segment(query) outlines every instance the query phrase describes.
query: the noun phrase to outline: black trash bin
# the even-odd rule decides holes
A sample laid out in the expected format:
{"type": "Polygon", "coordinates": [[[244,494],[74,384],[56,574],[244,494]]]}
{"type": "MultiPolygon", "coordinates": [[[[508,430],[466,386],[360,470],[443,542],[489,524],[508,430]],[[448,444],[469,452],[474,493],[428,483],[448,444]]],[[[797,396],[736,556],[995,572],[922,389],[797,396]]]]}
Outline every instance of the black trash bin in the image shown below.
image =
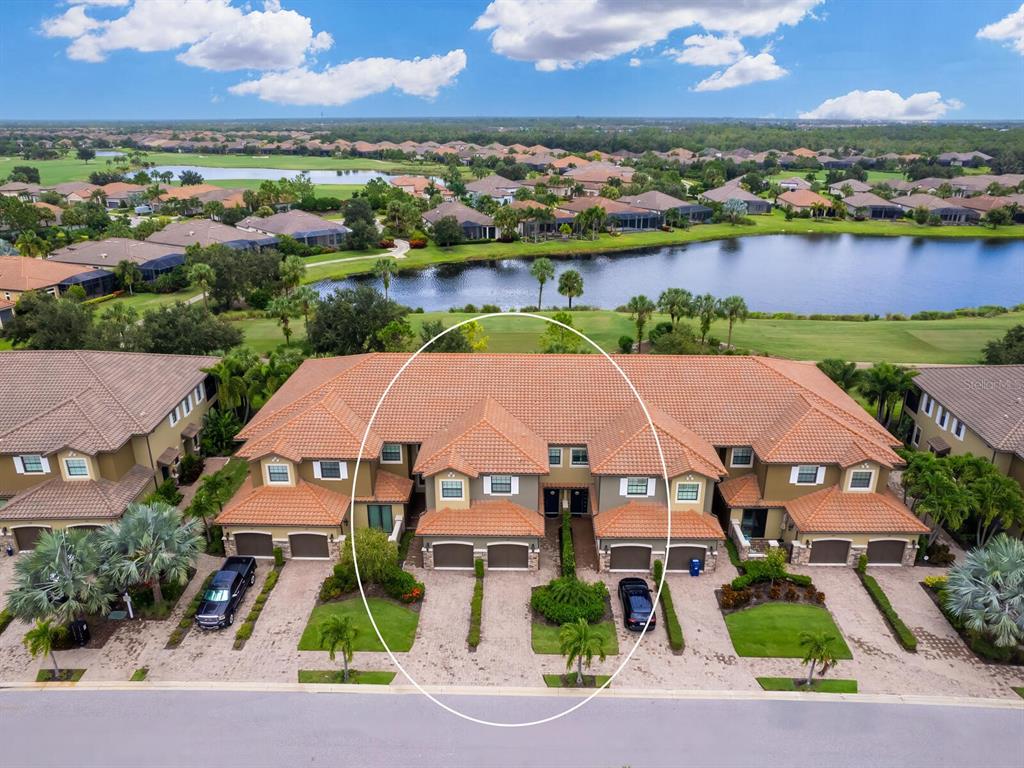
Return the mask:
{"type": "Polygon", "coordinates": [[[72,638],[76,645],[83,647],[87,645],[91,637],[88,625],[85,620],[77,620],[70,623],[70,629],[72,638]]]}
{"type": "Polygon", "coordinates": [[[699,576],[701,568],[701,562],[698,558],[694,558],[690,560],[689,569],[689,574],[694,577],[699,576]]]}

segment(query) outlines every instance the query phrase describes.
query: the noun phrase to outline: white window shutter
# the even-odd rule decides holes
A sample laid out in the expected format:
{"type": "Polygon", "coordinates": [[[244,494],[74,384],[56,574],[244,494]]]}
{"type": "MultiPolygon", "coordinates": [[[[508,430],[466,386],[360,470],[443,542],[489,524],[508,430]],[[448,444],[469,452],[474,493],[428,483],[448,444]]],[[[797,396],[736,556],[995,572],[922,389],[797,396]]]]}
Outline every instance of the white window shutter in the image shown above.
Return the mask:
{"type": "Polygon", "coordinates": [[[50,473],[50,464],[47,457],[41,455],[41,460],[42,468],[44,473],[50,473]]]}
{"type": "Polygon", "coordinates": [[[483,477],[483,492],[486,496],[491,494],[491,478],[488,474],[483,477]]]}
{"type": "Polygon", "coordinates": [[[817,470],[816,479],[816,484],[820,485],[824,482],[826,468],[823,466],[818,466],[817,470]]]}
{"type": "Polygon", "coordinates": [[[24,474],[24,467],[20,456],[14,456],[13,458],[16,474],[24,474]]]}
{"type": "Polygon", "coordinates": [[[628,478],[620,478],[620,496],[627,496],[628,492],[627,488],[628,484],[628,478]]]}
{"type": "Polygon", "coordinates": [[[348,474],[347,463],[346,461],[339,461],[340,471],[340,479],[344,480],[348,478],[348,474]]]}
{"type": "Polygon", "coordinates": [[[799,471],[799,466],[795,466],[791,468],[790,480],[790,484],[797,484],[799,471]]]}
{"type": "Polygon", "coordinates": [[[315,479],[322,479],[322,474],[321,465],[319,461],[313,461],[313,471],[315,479]]]}
{"type": "Polygon", "coordinates": [[[651,497],[655,496],[656,492],[656,488],[657,478],[648,478],[647,491],[647,496],[651,497]]]}
{"type": "Polygon", "coordinates": [[[511,478],[511,493],[516,496],[519,492],[519,479],[516,475],[511,478]]]}

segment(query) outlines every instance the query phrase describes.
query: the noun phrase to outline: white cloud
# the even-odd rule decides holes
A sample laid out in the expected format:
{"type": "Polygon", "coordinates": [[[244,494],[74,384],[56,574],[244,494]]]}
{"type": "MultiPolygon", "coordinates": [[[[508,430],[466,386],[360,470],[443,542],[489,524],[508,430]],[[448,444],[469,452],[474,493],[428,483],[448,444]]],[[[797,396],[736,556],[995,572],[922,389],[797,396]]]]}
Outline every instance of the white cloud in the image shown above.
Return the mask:
{"type": "Polygon", "coordinates": [[[740,40],[733,36],[718,37],[714,35],[691,35],[684,40],[684,49],[667,49],[664,54],[673,56],[677,63],[701,66],[723,66],[733,63],[745,55],[745,49],[740,40]]]}
{"type": "Polygon", "coordinates": [[[888,90],[854,90],[845,95],[827,100],[814,109],[800,114],[800,118],[811,119],[883,120],[934,120],[942,118],[948,111],[963,108],[963,103],[956,99],[943,99],[940,93],[936,91],[916,93],[904,98],[898,93],[888,90]]]}
{"type": "Polygon", "coordinates": [[[726,69],[714,73],[694,86],[693,91],[718,91],[758,82],[776,80],[788,74],[787,70],[777,64],[774,57],[769,53],[763,52],[754,56],[745,55],[726,69]]]}
{"type": "Polygon", "coordinates": [[[233,6],[230,0],[137,0],[126,12],[111,19],[98,19],[88,16],[82,4],[71,8],[61,16],[43,21],[42,31],[46,36],[71,38],[66,54],[72,59],[90,62],[104,61],[111,52],[122,50],[146,52],[169,51],[189,46],[178,58],[186,64],[212,70],[293,68],[303,64],[307,56],[330,47],[334,40],[325,31],[314,35],[310,20],[295,11],[281,9],[279,0],[267,0],[261,12],[233,6]]]}
{"type": "Polygon", "coordinates": [[[664,41],[673,30],[694,26],[729,36],[764,36],[784,25],[797,25],[821,0],[745,0],[723,3],[718,0],[649,0],[640,4],[629,0],[493,0],[472,26],[477,30],[490,30],[491,47],[495,52],[515,60],[533,62],[537,70],[548,71],[574,68],[593,61],[607,60],[664,41]]]}
{"type": "Polygon", "coordinates": [[[1018,10],[1009,14],[999,21],[986,25],[977,32],[977,37],[997,41],[1001,41],[1024,56],[1024,3],[1018,10]]]}
{"type": "Polygon", "coordinates": [[[243,82],[229,88],[229,92],[239,95],[256,95],[262,100],[291,105],[321,105],[340,106],[360,98],[393,89],[415,96],[433,99],[442,87],[452,84],[466,65],[467,58],[464,50],[456,49],[447,54],[408,60],[389,58],[374,58],[360,59],[327,68],[319,72],[303,68],[265,74],[256,79],[243,82]]]}
{"type": "Polygon", "coordinates": [[[642,66],[642,60],[636,57],[629,58],[629,66],[635,68],[642,66]]]}

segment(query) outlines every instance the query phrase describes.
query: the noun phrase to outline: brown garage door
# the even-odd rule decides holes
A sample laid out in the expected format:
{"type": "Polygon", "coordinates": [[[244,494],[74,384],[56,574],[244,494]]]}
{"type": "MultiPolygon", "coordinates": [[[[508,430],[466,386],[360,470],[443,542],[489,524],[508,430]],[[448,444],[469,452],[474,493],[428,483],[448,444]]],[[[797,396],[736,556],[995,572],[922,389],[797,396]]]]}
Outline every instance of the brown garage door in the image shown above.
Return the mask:
{"type": "Polygon", "coordinates": [[[815,564],[835,564],[846,563],[850,545],[850,541],[838,540],[819,540],[812,542],[810,557],[810,563],[815,564]]]}
{"type": "Polygon", "coordinates": [[[624,545],[611,548],[610,565],[611,570],[627,570],[646,571],[650,569],[651,548],[643,546],[632,546],[624,545]]]}
{"type": "Polygon", "coordinates": [[[868,542],[867,553],[868,560],[870,564],[901,564],[906,546],[906,542],[901,540],[881,540],[868,542]]]}
{"type": "Polygon", "coordinates": [[[33,526],[26,526],[13,529],[16,543],[19,551],[26,551],[34,549],[36,541],[42,532],[51,530],[47,527],[33,526]]]}
{"type": "Polygon", "coordinates": [[[237,554],[241,556],[266,557],[273,557],[273,542],[270,534],[256,533],[239,533],[234,535],[236,546],[237,554]]]}
{"type": "Polygon", "coordinates": [[[450,543],[441,543],[432,546],[434,566],[436,568],[473,568],[474,550],[472,544],[450,543]]]}
{"type": "Polygon", "coordinates": [[[291,553],[292,558],[329,558],[329,553],[328,538],[324,535],[314,534],[291,534],[289,538],[291,553]]]}
{"type": "Polygon", "coordinates": [[[706,549],[702,547],[687,545],[689,546],[672,546],[669,551],[669,555],[667,559],[667,569],[670,571],[688,571],[691,559],[698,559],[703,570],[706,554],[706,549]]]}
{"type": "Polygon", "coordinates": [[[528,558],[529,550],[528,546],[516,544],[492,544],[487,546],[487,563],[489,569],[528,569],[528,558]]]}

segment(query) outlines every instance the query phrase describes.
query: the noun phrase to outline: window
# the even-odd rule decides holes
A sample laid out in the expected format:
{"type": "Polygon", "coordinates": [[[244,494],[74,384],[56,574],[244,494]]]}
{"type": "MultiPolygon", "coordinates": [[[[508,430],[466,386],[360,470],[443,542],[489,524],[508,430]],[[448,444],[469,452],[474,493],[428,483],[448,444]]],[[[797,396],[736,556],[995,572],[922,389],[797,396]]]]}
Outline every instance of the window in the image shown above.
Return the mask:
{"type": "Polygon", "coordinates": [[[445,499],[463,499],[463,484],[461,480],[441,480],[441,496],[445,499]]]}
{"type": "Polygon", "coordinates": [[[871,490],[873,483],[874,472],[870,470],[853,470],[850,476],[850,490],[871,490]]]}
{"type": "Polygon", "coordinates": [[[172,427],[177,424],[181,417],[179,409],[181,405],[179,405],[170,413],[169,418],[169,422],[172,427]]]}
{"type": "Polygon", "coordinates": [[[68,458],[64,461],[67,477],[89,477],[87,461],[83,458],[68,458]]]}
{"type": "Polygon", "coordinates": [[[911,444],[915,447],[919,446],[921,434],[921,430],[919,426],[915,425],[911,439],[911,444]]]}
{"type": "Polygon", "coordinates": [[[45,472],[43,460],[42,456],[38,455],[23,455],[19,457],[24,474],[41,474],[45,472]]]}
{"type": "Polygon", "coordinates": [[[188,416],[191,412],[192,408],[192,403],[191,392],[187,397],[181,401],[180,405],[182,409],[184,416],[188,416]]]}
{"type": "Polygon", "coordinates": [[[290,474],[288,466],[284,464],[267,464],[267,475],[269,483],[290,483],[290,474]]]}
{"type": "Polygon", "coordinates": [[[557,467],[562,465],[562,450],[558,447],[549,447],[549,466],[557,467]]]}
{"type": "Polygon", "coordinates": [[[382,463],[398,464],[402,463],[402,446],[398,443],[386,443],[382,445],[381,460],[382,463]]]}
{"type": "Polygon", "coordinates": [[[589,463],[587,447],[573,447],[571,450],[571,466],[588,466],[589,463]]]}
{"type": "Polygon", "coordinates": [[[337,480],[343,479],[342,466],[340,461],[319,461],[319,475],[320,479],[337,480]]]}
{"type": "Polygon", "coordinates": [[[512,494],[512,477],[509,475],[492,475],[490,478],[490,494],[512,494]]]}
{"type": "Polygon", "coordinates": [[[371,504],[367,507],[369,527],[379,529],[390,533],[394,525],[391,505],[385,505],[371,504]]]}
{"type": "Polygon", "coordinates": [[[644,477],[638,478],[633,477],[627,478],[626,489],[626,496],[646,496],[648,492],[648,478],[644,477]]]}
{"type": "Polygon", "coordinates": [[[677,501],[682,502],[695,502],[699,500],[700,494],[700,482],[678,482],[676,488],[676,493],[677,501]]]}
{"type": "Polygon", "coordinates": [[[736,447],[732,448],[731,466],[738,467],[747,467],[752,466],[753,460],[753,452],[752,448],[748,446],[736,447]]]}
{"type": "Polygon", "coordinates": [[[926,415],[930,416],[932,415],[935,403],[934,399],[926,393],[922,397],[922,410],[926,415]]]}
{"type": "Polygon", "coordinates": [[[818,467],[813,465],[803,465],[796,468],[795,484],[817,484],[818,467]]]}
{"type": "Polygon", "coordinates": [[[944,409],[942,406],[939,406],[936,415],[936,422],[939,427],[944,430],[947,428],[949,420],[949,411],[944,409]]]}
{"type": "Polygon", "coordinates": [[[194,401],[197,405],[202,402],[204,398],[203,385],[199,383],[195,388],[193,392],[194,401]]]}
{"type": "Polygon", "coordinates": [[[954,418],[952,424],[951,431],[956,438],[960,440],[964,440],[965,428],[965,424],[958,419],[954,418]]]}

